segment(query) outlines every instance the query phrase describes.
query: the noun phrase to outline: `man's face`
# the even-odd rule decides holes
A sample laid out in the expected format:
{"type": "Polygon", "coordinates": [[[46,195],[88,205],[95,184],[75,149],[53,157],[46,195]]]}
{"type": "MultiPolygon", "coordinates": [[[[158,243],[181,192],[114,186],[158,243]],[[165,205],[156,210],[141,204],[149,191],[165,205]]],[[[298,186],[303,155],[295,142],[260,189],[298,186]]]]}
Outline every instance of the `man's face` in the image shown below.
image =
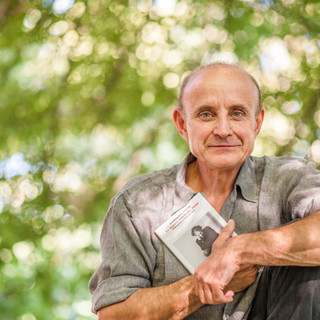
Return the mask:
{"type": "Polygon", "coordinates": [[[209,169],[222,170],[239,170],[242,164],[251,153],[254,147],[254,142],[256,137],[260,130],[264,114],[264,110],[257,115],[258,101],[258,94],[257,89],[249,76],[240,70],[234,68],[220,67],[217,66],[198,71],[189,81],[185,89],[183,97],[183,111],[176,109],[174,115],[175,123],[179,132],[185,140],[189,142],[190,150],[197,159],[200,166],[204,166],[209,169]]]}

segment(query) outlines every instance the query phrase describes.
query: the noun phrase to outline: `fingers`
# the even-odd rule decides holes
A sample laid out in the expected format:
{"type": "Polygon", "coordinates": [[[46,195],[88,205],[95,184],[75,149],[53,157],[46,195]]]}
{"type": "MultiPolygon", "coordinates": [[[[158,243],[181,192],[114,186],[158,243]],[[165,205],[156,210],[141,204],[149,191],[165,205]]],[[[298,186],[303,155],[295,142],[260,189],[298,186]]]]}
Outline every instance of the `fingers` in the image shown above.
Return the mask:
{"type": "Polygon", "coordinates": [[[201,303],[214,305],[216,304],[227,303],[231,302],[233,300],[234,292],[230,290],[225,293],[224,294],[222,290],[217,290],[213,291],[209,286],[206,290],[202,291],[199,295],[199,300],[200,298],[201,303]]]}
{"type": "Polygon", "coordinates": [[[228,223],[222,230],[219,236],[214,242],[212,246],[212,251],[223,244],[225,242],[230,238],[231,238],[235,228],[235,223],[233,219],[229,219],[228,223]]]}
{"type": "Polygon", "coordinates": [[[257,274],[259,270],[259,266],[250,264],[245,264],[247,265],[241,265],[239,271],[235,274],[231,280],[227,285],[225,288],[226,292],[228,290],[233,290],[231,291],[237,292],[241,291],[245,289],[253,283],[256,279],[257,274]]]}
{"type": "Polygon", "coordinates": [[[233,289],[225,290],[225,287],[230,281],[234,275],[239,269],[234,260],[234,256],[230,254],[226,246],[226,241],[231,238],[235,228],[235,224],[234,220],[229,220],[228,224],[223,228],[219,236],[213,244],[211,255],[195,270],[195,293],[203,304],[214,304],[227,303],[233,300],[234,293],[233,289]]]}
{"type": "Polygon", "coordinates": [[[226,291],[225,293],[221,290],[214,286],[206,284],[202,284],[202,285],[197,287],[197,283],[196,285],[196,292],[202,304],[213,304],[211,305],[231,302],[233,300],[234,292],[231,290],[226,291]]]}
{"type": "Polygon", "coordinates": [[[229,282],[235,273],[227,269],[223,264],[220,266],[221,259],[217,258],[213,260],[209,258],[201,264],[196,270],[194,275],[195,283],[195,293],[203,304],[212,304],[227,303],[232,301],[234,293],[232,287],[225,291],[225,287],[229,282]],[[215,266],[216,262],[218,265],[215,266]]]}

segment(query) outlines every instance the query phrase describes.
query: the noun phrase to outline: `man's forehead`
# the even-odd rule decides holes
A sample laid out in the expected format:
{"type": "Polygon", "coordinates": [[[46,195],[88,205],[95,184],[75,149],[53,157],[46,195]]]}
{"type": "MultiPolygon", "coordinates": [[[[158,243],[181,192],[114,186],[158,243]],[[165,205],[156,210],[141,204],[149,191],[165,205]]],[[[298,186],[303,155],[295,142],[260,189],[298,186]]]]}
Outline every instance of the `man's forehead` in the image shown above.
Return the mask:
{"type": "Polygon", "coordinates": [[[223,88],[228,87],[229,83],[238,84],[241,92],[249,92],[253,99],[256,100],[257,98],[257,111],[259,110],[260,96],[258,86],[255,81],[247,72],[240,68],[236,66],[230,65],[218,65],[209,65],[198,69],[191,73],[183,90],[185,91],[186,95],[191,94],[202,95],[204,91],[202,90],[210,90],[210,86],[214,87],[220,91],[219,87],[223,88]]]}
{"type": "MultiPolygon", "coordinates": [[[[188,89],[196,84],[200,81],[210,81],[210,79],[214,79],[217,84],[219,79],[220,78],[224,78],[223,81],[225,81],[225,76],[228,75],[232,76],[233,75],[237,74],[237,75],[242,77],[244,82],[248,81],[252,83],[253,86],[254,84],[251,78],[248,73],[247,73],[243,70],[235,66],[223,65],[212,65],[200,69],[195,71],[191,74],[185,89],[188,89]]],[[[222,85],[226,84],[223,82],[221,82],[221,86],[222,85]]]]}

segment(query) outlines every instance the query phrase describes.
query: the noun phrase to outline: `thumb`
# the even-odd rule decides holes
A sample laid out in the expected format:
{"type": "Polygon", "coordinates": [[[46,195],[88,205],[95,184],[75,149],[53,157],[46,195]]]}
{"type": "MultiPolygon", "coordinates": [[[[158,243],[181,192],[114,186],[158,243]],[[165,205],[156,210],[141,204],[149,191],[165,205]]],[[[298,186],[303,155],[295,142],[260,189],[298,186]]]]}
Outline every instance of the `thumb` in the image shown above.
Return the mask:
{"type": "Polygon", "coordinates": [[[229,219],[228,223],[222,230],[219,236],[213,243],[212,247],[212,251],[216,249],[216,248],[220,246],[232,237],[232,233],[234,232],[235,227],[235,223],[233,219],[229,219]]]}

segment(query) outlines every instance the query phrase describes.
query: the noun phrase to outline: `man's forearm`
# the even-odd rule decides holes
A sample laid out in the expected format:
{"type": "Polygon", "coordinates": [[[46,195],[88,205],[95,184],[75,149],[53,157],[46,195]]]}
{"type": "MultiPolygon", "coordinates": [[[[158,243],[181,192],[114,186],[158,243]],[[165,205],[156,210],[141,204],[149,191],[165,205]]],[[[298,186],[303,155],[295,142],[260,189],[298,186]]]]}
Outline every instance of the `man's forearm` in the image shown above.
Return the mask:
{"type": "MultiPolygon", "coordinates": [[[[247,234],[243,234],[232,238],[230,237],[214,249],[209,257],[196,269],[195,276],[195,283],[196,293],[199,297],[202,303],[211,303],[214,299],[218,298],[222,299],[226,287],[230,281],[243,265],[258,265],[283,266],[287,265],[298,266],[320,266],[320,212],[316,212],[307,217],[291,224],[274,229],[247,234]]],[[[223,231],[229,228],[233,231],[234,222],[231,221],[223,231]]]]}
{"type": "Polygon", "coordinates": [[[240,263],[250,263],[264,265],[275,265],[316,266],[320,265],[320,211],[314,213],[307,217],[291,224],[275,229],[249,234],[240,235],[237,239],[230,239],[231,245],[239,257],[240,263]]]}
{"type": "Polygon", "coordinates": [[[166,286],[142,289],[137,291],[124,301],[101,309],[98,312],[98,316],[99,320],[122,319],[151,319],[157,320],[166,319],[182,319],[197,310],[203,305],[195,294],[194,285],[194,276],[188,276],[178,281],[166,286]]]}

